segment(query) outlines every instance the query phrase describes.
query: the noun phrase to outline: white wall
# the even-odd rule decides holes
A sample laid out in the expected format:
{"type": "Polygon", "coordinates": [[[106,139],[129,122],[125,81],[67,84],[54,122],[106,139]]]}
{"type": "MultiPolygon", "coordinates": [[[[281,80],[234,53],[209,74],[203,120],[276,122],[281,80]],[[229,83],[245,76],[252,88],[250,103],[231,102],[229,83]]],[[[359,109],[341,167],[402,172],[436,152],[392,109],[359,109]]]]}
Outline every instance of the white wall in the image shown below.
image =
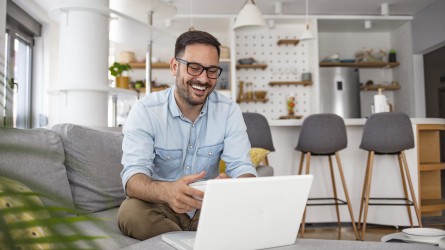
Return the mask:
{"type": "Polygon", "coordinates": [[[399,67],[393,69],[393,76],[395,80],[399,81],[401,88],[400,90],[394,91],[395,110],[403,112],[407,114],[411,117],[416,117],[416,108],[414,79],[413,60],[412,52],[411,27],[411,23],[406,23],[392,32],[391,33],[391,47],[397,51],[397,60],[401,63],[399,67]]]}
{"type": "Polygon", "coordinates": [[[412,23],[413,43],[414,54],[424,54],[445,45],[445,30],[444,26],[445,22],[445,1],[441,0],[436,0],[436,1],[415,15],[412,23]]]}

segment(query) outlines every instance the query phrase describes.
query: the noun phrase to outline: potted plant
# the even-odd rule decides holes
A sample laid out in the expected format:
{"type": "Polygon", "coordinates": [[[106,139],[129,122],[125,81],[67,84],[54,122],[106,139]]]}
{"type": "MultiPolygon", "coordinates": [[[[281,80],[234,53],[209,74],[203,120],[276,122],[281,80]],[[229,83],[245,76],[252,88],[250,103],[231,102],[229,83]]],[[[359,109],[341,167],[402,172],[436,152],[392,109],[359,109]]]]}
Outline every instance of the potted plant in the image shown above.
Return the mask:
{"type": "Polygon", "coordinates": [[[115,77],[116,79],[116,87],[120,88],[124,88],[128,89],[129,87],[130,77],[122,75],[125,73],[133,69],[131,67],[129,64],[122,64],[118,62],[114,62],[109,68],[111,75],[115,77]]]}
{"type": "Polygon", "coordinates": [[[388,57],[388,62],[397,62],[396,55],[396,51],[395,49],[391,49],[389,52],[388,57]]]}

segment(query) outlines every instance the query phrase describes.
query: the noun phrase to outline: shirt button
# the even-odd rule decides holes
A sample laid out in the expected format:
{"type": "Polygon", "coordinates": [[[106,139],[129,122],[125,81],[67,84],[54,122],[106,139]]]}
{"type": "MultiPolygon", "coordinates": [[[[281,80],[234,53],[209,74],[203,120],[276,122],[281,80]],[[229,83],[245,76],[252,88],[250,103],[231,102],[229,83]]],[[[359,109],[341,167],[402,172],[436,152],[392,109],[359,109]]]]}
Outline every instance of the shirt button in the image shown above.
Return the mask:
{"type": "Polygon", "coordinates": [[[189,146],[189,149],[193,149],[193,146],[189,146]]]}
{"type": "Polygon", "coordinates": [[[189,165],[188,167],[185,168],[190,169],[189,165]]]}
{"type": "Polygon", "coordinates": [[[192,127],[194,127],[194,124],[192,124],[192,127]]]}
{"type": "Polygon", "coordinates": [[[212,152],[207,153],[211,156],[212,154],[212,152]]]}
{"type": "Polygon", "coordinates": [[[167,156],[167,160],[170,160],[170,158],[171,157],[167,156]]]}

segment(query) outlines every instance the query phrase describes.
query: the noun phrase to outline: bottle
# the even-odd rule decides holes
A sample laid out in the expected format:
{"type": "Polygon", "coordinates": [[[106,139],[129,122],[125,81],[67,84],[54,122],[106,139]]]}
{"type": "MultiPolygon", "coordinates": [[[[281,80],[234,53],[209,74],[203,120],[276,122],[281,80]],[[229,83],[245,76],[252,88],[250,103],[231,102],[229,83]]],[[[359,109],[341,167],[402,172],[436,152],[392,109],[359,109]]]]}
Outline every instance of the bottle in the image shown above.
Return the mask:
{"type": "Polygon", "coordinates": [[[382,91],[384,90],[381,88],[378,89],[378,94],[376,95],[374,95],[374,107],[375,113],[385,112],[389,111],[387,103],[386,98],[383,94],[382,91]]]}

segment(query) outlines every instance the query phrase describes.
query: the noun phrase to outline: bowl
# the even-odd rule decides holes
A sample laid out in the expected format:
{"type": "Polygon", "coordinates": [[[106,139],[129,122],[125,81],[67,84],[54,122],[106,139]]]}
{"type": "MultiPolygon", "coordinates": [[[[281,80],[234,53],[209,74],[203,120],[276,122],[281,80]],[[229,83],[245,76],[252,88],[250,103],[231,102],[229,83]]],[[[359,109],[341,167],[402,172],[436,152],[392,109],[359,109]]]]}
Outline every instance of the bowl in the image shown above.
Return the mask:
{"type": "Polygon", "coordinates": [[[265,99],[267,92],[268,91],[261,90],[257,90],[259,91],[255,91],[254,94],[256,99],[265,99]]]}
{"type": "Polygon", "coordinates": [[[239,59],[238,62],[240,64],[246,64],[244,65],[252,64],[257,61],[254,60],[256,59],[250,58],[242,58],[244,59],[239,59]]]}
{"type": "Polygon", "coordinates": [[[431,228],[407,228],[409,229],[404,229],[402,230],[403,234],[404,234],[411,239],[416,241],[431,242],[437,242],[441,239],[445,237],[445,231],[443,230],[431,228]]]}

